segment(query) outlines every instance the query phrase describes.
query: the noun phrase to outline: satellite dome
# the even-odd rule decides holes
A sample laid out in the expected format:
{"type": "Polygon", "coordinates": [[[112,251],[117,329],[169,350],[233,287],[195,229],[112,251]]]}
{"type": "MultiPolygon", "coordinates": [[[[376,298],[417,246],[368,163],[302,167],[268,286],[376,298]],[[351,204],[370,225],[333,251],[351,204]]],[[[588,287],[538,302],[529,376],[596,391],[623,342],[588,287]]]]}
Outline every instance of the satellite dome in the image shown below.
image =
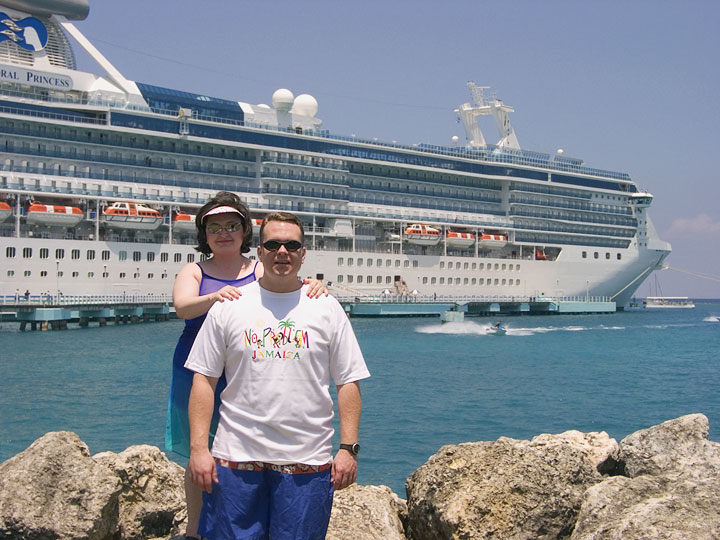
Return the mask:
{"type": "Polygon", "coordinates": [[[293,105],[294,99],[294,95],[290,90],[282,88],[275,91],[272,97],[272,104],[276,110],[288,112],[293,105]]]}
{"type": "Polygon", "coordinates": [[[313,117],[318,113],[318,102],[311,94],[302,94],[295,98],[293,109],[293,113],[306,116],[313,117]]]}
{"type": "Polygon", "coordinates": [[[557,149],[556,154],[559,156],[563,156],[564,154],[564,150],[562,148],[558,148],[560,149],[557,149]]]}

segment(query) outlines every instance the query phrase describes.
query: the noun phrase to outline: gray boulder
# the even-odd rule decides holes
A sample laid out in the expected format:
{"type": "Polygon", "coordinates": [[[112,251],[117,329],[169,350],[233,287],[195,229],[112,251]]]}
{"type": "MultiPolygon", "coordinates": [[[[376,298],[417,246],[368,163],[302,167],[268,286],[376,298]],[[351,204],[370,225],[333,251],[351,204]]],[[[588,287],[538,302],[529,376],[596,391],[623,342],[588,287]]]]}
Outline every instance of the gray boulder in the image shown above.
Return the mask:
{"type": "Polygon", "coordinates": [[[609,478],[587,490],[571,540],[654,540],[660,538],[667,540],[717,540],[720,536],[720,443],[708,441],[709,423],[705,415],[695,414],[675,419],[632,434],[621,441],[619,452],[620,469],[627,475],[609,478]]]}
{"type": "Polygon", "coordinates": [[[407,509],[405,501],[401,499],[386,486],[361,486],[354,484],[345,489],[335,492],[331,517],[327,536],[327,540],[346,540],[351,538],[355,540],[406,540],[402,520],[406,517],[407,509]]]}
{"type": "Polygon", "coordinates": [[[120,479],[113,471],[91,458],[88,448],[73,432],[51,432],[36,441],[24,451],[0,465],[0,539],[46,540],[59,539],[112,540],[117,532],[118,514],[118,499],[121,489],[120,479]]]}
{"type": "Polygon", "coordinates": [[[121,453],[108,452],[96,454],[93,458],[110,469],[119,477],[122,487],[119,499],[118,526],[121,538],[126,539],[140,540],[177,534],[187,516],[184,489],[184,469],[171,461],[156,447],[145,445],[131,446],[121,453]]]}
{"type": "Polygon", "coordinates": [[[617,444],[604,433],[567,432],[559,435],[542,435],[530,441],[501,438],[494,442],[467,443],[444,447],[410,477],[406,484],[408,496],[408,533],[413,540],[468,539],[518,540],[523,539],[553,539],[567,537],[572,532],[584,492],[603,479],[597,468],[617,452],[617,444]]]}

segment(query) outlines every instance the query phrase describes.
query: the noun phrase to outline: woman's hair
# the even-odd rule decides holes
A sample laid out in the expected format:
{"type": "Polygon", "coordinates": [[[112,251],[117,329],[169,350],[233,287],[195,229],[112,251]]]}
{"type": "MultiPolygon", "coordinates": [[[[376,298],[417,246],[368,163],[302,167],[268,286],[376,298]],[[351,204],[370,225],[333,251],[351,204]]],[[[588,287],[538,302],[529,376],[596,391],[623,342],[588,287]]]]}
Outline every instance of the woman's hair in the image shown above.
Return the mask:
{"type": "Polygon", "coordinates": [[[197,236],[198,246],[194,249],[208,256],[212,255],[212,251],[207,241],[207,236],[205,228],[206,222],[204,218],[207,213],[212,210],[223,206],[227,206],[238,210],[240,221],[243,227],[243,240],[241,248],[241,253],[246,253],[250,251],[253,233],[252,226],[252,222],[249,209],[238,196],[230,192],[223,191],[218,193],[205,204],[198,212],[196,216],[195,223],[197,230],[197,236]]]}

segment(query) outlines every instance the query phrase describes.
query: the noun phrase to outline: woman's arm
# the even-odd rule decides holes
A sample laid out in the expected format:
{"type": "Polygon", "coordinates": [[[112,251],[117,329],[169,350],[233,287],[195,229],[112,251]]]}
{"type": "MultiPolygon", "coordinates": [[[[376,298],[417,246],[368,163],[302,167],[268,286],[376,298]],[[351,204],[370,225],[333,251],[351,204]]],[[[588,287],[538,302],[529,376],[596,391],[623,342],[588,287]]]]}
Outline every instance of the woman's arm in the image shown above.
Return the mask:
{"type": "Polygon", "coordinates": [[[178,274],[173,287],[173,302],[178,318],[185,319],[192,319],[206,314],[215,302],[220,301],[238,299],[241,295],[237,287],[228,285],[217,291],[200,297],[199,292],[202,273],[199,266],[193,262],[185,266],[178,274]]]}

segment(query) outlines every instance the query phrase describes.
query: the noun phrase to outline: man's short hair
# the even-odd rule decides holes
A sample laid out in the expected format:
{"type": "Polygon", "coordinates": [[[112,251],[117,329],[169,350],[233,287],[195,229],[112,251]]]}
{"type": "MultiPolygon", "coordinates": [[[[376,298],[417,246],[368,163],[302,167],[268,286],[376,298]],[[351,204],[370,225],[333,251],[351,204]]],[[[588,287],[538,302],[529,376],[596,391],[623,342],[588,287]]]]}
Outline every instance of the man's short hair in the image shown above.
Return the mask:
{"type": "Polygon", "coordinates": [[[284,212],[281,211],[268,214],[264,217],[260,230],[259,235],[261,245],[263,241],[263,235],[266,224],[273,221],[293,223],[299,227],[301,234],[301,243],[304,243],[305,237],[303,225],[301,221],[296,215],[289,212],[284,212]]]}

